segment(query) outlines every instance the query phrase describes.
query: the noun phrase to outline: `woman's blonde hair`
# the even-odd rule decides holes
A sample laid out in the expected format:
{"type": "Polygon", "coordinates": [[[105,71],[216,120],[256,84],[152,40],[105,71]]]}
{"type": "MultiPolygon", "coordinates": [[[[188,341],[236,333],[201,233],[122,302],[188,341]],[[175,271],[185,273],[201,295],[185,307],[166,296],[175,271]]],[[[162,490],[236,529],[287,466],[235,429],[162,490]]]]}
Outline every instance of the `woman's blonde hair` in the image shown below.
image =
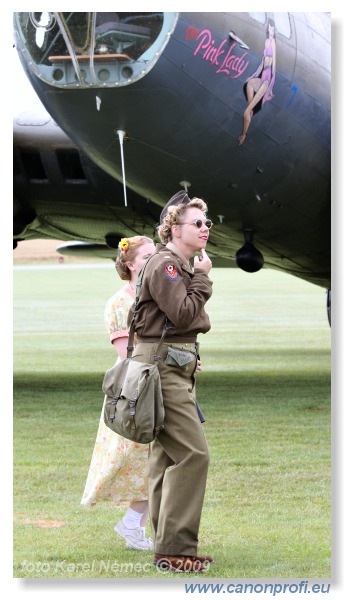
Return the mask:
{"type": "Polygon", "coordinates": [[[173,206],[173,205],[169,207],[165,216],[164,217],[162,222],[158,228],[157,232],[163,245],[172,240],[172,226],[178,224],[182,222],[186,210],[194,207],[198,208],[205,214],[208,209],[207,205],[202,199],[198,198],[193,198],[189,203],[185,204],[180,204],[173,206]]]}
{"type": "Polygon", "coordinates": [[[150,243],[155,243],[152,239],[145,236],[134,236],[126,239],[128,243],[128,247],[126,251],[119,248],[117,257],[115,262],[115,266],[117,271],[119,275],[122,280],[131,280],[131,272],[126,263],[129,262],[133,262],[136,256],[138,249],[143,245],[150,243]]]}

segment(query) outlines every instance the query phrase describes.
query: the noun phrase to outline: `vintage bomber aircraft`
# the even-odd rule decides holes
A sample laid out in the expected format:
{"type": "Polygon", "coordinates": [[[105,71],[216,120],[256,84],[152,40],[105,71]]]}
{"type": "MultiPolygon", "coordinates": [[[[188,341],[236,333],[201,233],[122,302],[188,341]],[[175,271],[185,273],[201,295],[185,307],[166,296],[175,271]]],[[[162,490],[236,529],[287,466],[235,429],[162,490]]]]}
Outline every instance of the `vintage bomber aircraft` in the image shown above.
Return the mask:
{"type": "Polygon", "coordinates": [[[330,15],[326,13],[179,13],[168,12],[92,13],[14,12],[15,45],[27,76],[49,115],[46,123],[31,127],[42,134],[25,136],[16,118],[14,137],[14,242],[36,238],[54,238],[68,242],[60,251],[113,257],[120,237],[143,232],[152,236],[163,206],[180,188],[207,201],[213,223],[208,250],[215,266],[234,266],[253,272],[263,267],[279,269],[330,290],[331,258],[331,189],[331,76],[330,15]]]}

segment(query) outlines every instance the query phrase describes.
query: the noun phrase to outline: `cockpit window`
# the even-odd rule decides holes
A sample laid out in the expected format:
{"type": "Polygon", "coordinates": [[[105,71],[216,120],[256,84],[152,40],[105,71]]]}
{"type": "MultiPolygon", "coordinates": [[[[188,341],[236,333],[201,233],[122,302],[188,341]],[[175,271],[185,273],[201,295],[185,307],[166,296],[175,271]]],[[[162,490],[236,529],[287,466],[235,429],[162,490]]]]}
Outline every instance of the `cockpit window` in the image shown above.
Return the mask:
{"type": "Polygon", "coordinates": [[[251,18],[258,22],[262,24],[265,24],[266,20],[266,13],[264,12],[250,12],[249,14],[251,18]]]}
{"type": "Polygon", "coordinates": [[[274,13],[274,18],[276,30],[278,33],[289,39],[290,39],[291,35],[291,29],[289,17],[289,14],[285,12],[278,12],[274,13]]]}
{"type": "Polygon", "coordinates": [[[18,44],[31,69],[42,79],[51,84],[59,87],[115,86],[128,84],[146,74],[154,65],[168,41],[176,23],[177,13],[151,12],[134,12],[126,13],[104,12],[23,12],[14,14],[14,24],[18,44]]]}

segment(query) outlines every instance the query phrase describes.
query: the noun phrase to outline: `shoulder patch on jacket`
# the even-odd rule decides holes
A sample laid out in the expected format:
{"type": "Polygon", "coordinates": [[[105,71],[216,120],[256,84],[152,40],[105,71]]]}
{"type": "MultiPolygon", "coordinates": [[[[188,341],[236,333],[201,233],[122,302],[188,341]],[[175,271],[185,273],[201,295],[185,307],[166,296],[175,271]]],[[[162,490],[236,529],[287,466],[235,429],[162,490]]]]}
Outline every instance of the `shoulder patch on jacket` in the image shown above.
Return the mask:
{"type": "Polygon", "coordinates": [[[176,268],[174,264],[170,263],[165,267],[165,274],[172,280],[177,280],[178,276],[178,273],[176,268]]]}

